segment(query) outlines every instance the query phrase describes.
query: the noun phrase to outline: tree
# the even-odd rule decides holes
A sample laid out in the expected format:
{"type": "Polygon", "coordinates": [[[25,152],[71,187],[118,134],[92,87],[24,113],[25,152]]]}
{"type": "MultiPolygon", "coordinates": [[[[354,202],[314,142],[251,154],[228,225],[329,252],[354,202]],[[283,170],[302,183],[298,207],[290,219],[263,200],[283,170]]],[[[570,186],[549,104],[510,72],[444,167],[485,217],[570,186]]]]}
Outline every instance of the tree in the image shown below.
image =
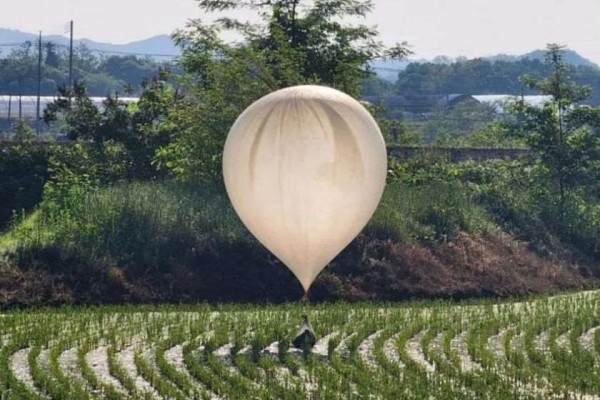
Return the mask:
{"type": "Polygon", "coordinates": [[[546,170],[557,193],[556,206],[561,226],[565,219],[566,204],[570,194],[577,189],[584,189],[587,193],[597,196],[599,188],[600,168],[600,108],[580,105],[579,103],[590,95],[591,91],[589,87],[578,85],[570,79],[568,66],[562,58],[564,48],[555,44],[548,44],[546,62],[551,72],[544,78],[528,76],[522,78],[523,82],[530,88],[551,96],[551,100],[545,103],[541,108],[526,104],[523,100],[516,101],[510,108],[517,117],[519,122],[511,131],[513,135],[522,139],[534,152],[541,167],[546,170]]]}
{"type": "Polygon", "coordinates": [[[48,105],[44,112],[43,120],[47,123],[57,120],[58,114],[62,113],[69,128],[67,135],[72,140],[76,140],[80,138],[86,140],[94,140],[100,121],[100,113],[98,109],[89,98],[85,84],[81,81],[76,81],[72,88],[64,86],[58,89],[58,97],[56,101],[48,105]]]}
{"type": "Polygon", "coordinates": [[[341,22],[344,18],[364,18],[374,6],[370,0],[251,0],[241,1],[219,0],[200,0],[199,5],[204,13],[229,11],[247,9],[257,13],[262,23],[254,24],[226,17],[218,19],[215,24],[207,25],[198,20],[192,21],[187,28],[176,33],[174,38],[183,51],[181,64],[185,72],[184,88],[188,101],[170,110],[168,122],[181,128],[169,145],[159,151],[156,162],[184,177],[205,180],[220,181],[220,157],[227,132],[239,114],[251,103],[267,93],[285,87],[301,84],[320,84],[327,85],[357,96],[360,90],[360,80],[371,75],[367,62],[378,56],[402,57],[409,53],[404,43],[387,50],[378,42],[376,29],[362,25],[348,25],[341,22]],[[227,43],[220,36],[225,31],[233,31],[243,38],[240,43],[227,43]]]}
{"type": "MultiPolygon", "coordinates": [[[[482,130],[490,129],[492,124],[500,119],[494,105],[480,103],[475,100],[467,100],[454,105],[435,108],[427,117],[426,121],[422,127],[422,132],[423,140],[427,143],[435,142],[439,145],[469,145],[474,134],[480,134],[482,130]]],[[[497,141],[494,143],[489,143],[486,145],[497,145],[501,143],[497,141]]]]}
{"type": "MultiPolygon", "coordinates": [[[[168,62],[160,63],[148,58],[141,58],[133,56],[121,56],[99,57],[83,44],[75,48],[74,57],[74,72],[75,80],[82,80],[86,82],[86,89],[92,96],[105,96],[109,93],[115,93],[128,84],[137,89],[131,95],[139,95],[141,82],[145,79],[156,75],[160,66],[165,66],[168,62]]],[[[0,58],[0,92],[6,94],[35,96],[38,92],[38,48],[31,41],[11,50],[8,54],[3,54],[0,58]]],[[[56,96],[59,86],[68,82],[69,77],[67,52],[60,50],[53,42],[44,42],[42,46],[43,60],[41,95],[46,96],[56,96]]]]}
{"type": "Polygon", "coordinates": [[[101,62],[98,69],[114,78],[118,79],[128,84],[136,87],[140,85],[143,79],[147,78],[156,74],[158,67],[156,62],[148,58],[139,58],[133,55],[128,56],[112,56],[108,57],[101,62]]]}
{"type": "Polygon", "coordinates": [[[11,128],[13,140],[17,142],[32,142],[35,138],[35,131],[23,120],[18,120],[11,128]]]}
{"type": "Polygon", "coordinates": [[[86,142],[85,150],[89,150],[89,157],[95,159],[101,166],[97,169],[104,173],[101,182],[124,179],[151,179],[156,177],[156,169],[152,164],[152,159],[159,148],[166,145],[172,133],[167,124],[160,124],[167,114],[167,108],[178,99],[179,95],[169,82],[170,76],[168,71],[161,69],[155,78],[144,81],[142,95],[137,103],[127,104],[119,98],[118,94],[107,96],[101,107],[97,107],[88,96],[84,82],[76,81],[73,88],[61,88],[57,100],[49,105],[44,112],[44,120],[48,123],[62,116],[67,126],[69,140],[86,142]]]}
{"type": "Polygon", "coordinates": [[[56,46],[54,43],[50,42],[45,42],[44,46],[45,48],[46,55],[45,56],[45,65],[50,67],[59,68],[61,63],[60,56],[57,52],[56,50],[56,46]]]}

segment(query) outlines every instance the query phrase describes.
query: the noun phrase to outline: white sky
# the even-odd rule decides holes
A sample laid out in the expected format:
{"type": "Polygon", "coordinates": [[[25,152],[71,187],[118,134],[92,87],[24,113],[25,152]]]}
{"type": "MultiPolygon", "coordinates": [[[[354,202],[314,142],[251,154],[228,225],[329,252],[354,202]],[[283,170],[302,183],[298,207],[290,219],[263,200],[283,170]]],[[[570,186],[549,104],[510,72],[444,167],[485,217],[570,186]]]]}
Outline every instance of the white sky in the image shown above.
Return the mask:
{"type": "MultiPolygon", "coordinates": [[[[469,57],[490,55],[499,53],[518,54],[545,47],[548,42],[563,44],[600,64],[600,0],[383,0],[375,0],[376,10],[364,21],[369,25],[378,25],[383,41],[389,44],[406,40],[412,45],[417,57],[432,57],[440,54],[451,56],[465,55],[469,57]]],[[[200,17],[204,19],[194,0],[3,0],[4,4],[0,11],[0,27],[35,32],[41,30],[48,34],[62,34],[67,20],[75,19],[76,37],[114,43],[125,43],[164,33],[171,33],[174,29],[183,27],[188,19],[200,17]]]]}

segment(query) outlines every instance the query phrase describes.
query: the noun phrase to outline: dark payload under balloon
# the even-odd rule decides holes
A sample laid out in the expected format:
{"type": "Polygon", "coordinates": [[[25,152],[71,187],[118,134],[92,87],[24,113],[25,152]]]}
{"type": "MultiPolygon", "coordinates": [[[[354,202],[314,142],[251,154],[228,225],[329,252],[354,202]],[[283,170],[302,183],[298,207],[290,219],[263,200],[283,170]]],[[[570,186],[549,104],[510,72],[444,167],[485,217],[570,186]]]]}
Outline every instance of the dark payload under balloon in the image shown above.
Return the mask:
{"type": "Polygon", "coordinates": [[[316,336],[312,327],[308,319],[307,315],[303,315],[301,324],[299,329],[292,343],[294,347],[300,349],[304,350],[308,349],[312,349],[316,342],[316,336]]]}

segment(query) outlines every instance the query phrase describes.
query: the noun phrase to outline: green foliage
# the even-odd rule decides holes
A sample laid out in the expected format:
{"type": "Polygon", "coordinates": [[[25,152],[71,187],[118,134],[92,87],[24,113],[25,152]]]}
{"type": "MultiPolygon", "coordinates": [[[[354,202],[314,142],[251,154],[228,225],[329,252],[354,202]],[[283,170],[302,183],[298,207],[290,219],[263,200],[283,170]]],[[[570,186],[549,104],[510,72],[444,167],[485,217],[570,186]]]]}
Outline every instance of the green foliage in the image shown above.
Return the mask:
{"type": "Polygon", "coordinates": [[[385,234],[405,240],[410,237],[419,238],[423,226],[429,226],[430,239],[439,240],[444,235],[460,229],[478,235],[494,232],[497,226],[521,239],[529,242],[542,253],[555,255],[562,246],[570,247],[583,254],[595,258],[600,255],[600,223],[598,211],[600,204],[597,198],[589,196],[589,187],[581,187],[567,193],[563,206],[563,219],[557,218],[559,203],[555,185],[549,177],[549,171],[543,164],[526,160],[476,162],[466,162],[459,164],[450,164],[432,155],[426,155],[402,162],[391,163],[390,174],[392,193],[397,192],[395,200],[382,203],[370,226],[383,228],[385,234]],[[427,224],[427,216],[430,211],[432,216],[427,224]],[[392,203],[397,211],[388,208],[392,203]]]}
{"type": "Polygon", "coordinates": [[[367,227],[365,233],[381,239],[390,239],[401,242],[417,242],[432,245],[450,240],[459,232],[467,232],[477,235],[483,235],[492,231],[493,225],[489,217],[468,187],[457,180],[432,182],[422,185],[409,185],[398,182],[390,183],[387,187],[382,201],[377,211],[367,227]]]}
{"type": "MultiPolygon", "coordinates": [[[[156,74],[160,67],[166,66],[149,58],[144,58],[133,56],[98,56],[82,44],[74,48],[73,68],[74,79],[85,81],[88,91],[94,96],[104,96],[108,93],[114,93],[122,91],[124,87],[130,88],[129,94],[138,94],[140,86],[143,80],[156,74]]],[[[22,45],[0,58],[0,92],[4,94],[22,95],[37,95],[38,63],[38,52],[37,43],[26,42],[22,45]]],[[[45,96],[53,96],[61,86],[69,83],[69,59],[68,49],[60,48],[52,42],[42,42],[42,75],[41,94],[45,96]]]]}
{"type": "MultiPolygon", "coordinates": [[[[427,118],[422,128],[422,137],[426,143],[435,143],[442,146],[455,145],[469,142],[474,136],[483,131],[490,129],[492,125],[500,119],[493,105],[483,104],[477,102],[465,101],[452,106],[435,109],[427,118]]],[[[502,137],[495,138],[497,142],[502,142],[502,137]]]]}
{"type": "Polygon", "coordinates": [[[240,113],[255,100],[277,89],[300,84],[320,84],[334,87],[355,96],[359,95],[361,79],[371,74],[366,68],[368,61],[377,56],[403,57],[408,52],[402,44],[387,50],[377,41],[377,32],[372,28],[362,25],[351,25],[340,22],[344,19],[362,18],[372,10],[372,2],[367,0],[345,0],[341,1],[321,0],[311,2],[300,0],[279,0],[272,2],[235,2],[220,0],[203,0],[198,3],[204,13],[248,9],[259,14],[260,24],[248,23],[225,17],[217,20],[214,25],[206,25],[197,20],[191,22],[186,29],[175,33],[175,41],[184,49],[181,63],[186,75],[182,83],[186,90],[186,100],[171,108],[164,123],[169,126],[176,125],[178,129],[170,143],[157,153],[156,164],[172,171],[179,177],[219,182],[221,174],[221,153],[227,132],[240,113]],[[224,31],[234,31],[243,38],[240,43],[230,44],[220,38],[224,31]]]}
{"type": "MultiPolygon", "coordinates": [[[[519,118],[510,133],[524,141],[535,153],[537,160],[555,189],[551,189],[550,194],[556,193],[554,219],[563,225],[563,229],[572,230],[568,225],[566,215],[569,199],[577,192],[581,195],[588,195],[591,201],[597,201],[600,185],[600,112],[598,108],[578,105],[590,94],[590,88],[578,85],[570,79],[568,67],[562,59],[563,48],[557,45],[548,45],[547,62],[551,72],[546,78],[523,77],[523,81],[530,87],[552,96],[552,100],[548,102],[541,108],[528,105],[522,101],[516,101],[512,106],[512,112],[519,118]]],[[[539,184],[545,185],[542,179],[539,184]]]]}
{"type": "MultiPolygon", "coordinates": [[[[28,229],[19,231],[18,227],[12,232],[16,241],[21,234],[22,246],[35,248],[51,245],[66,253],[104,265],[114,264],[136,268],[155,268],[175,260],[180,263],[193,248],[204,242],[230,243],[237,247],[255,243],[237,218],[226,197],[220,190],[212,190],[198,185],[166,183],[129,184],[100,188],[94,177],[100,174],[87,164],[91,161],[80,146],[73,146],[58,164],[50,163],[54,179],[46,185],[43,202],[34,221],[28,220],[28,229]]],[[[438,171],[427,175],[416,166],[401,166],[397,164],[394,172],[404,177],[403,181],[389,182],[380,206],[365,232],[369,237],[432,245],[450,240],[459,232],[469,232],[476,235],[484,234],[492,229],[491,220],[477,200],[476,192],[458,179],[459,172],[440,163],[438,171]],[[414,178],[408,178],[406,171],[411,169],[414,178]]]]}
{"type": "Polygon", "coordinates": [[[65,170],[55,172],[62,178],[46,188],[44,203],[40,207],[39,216],[31,230],[50,233],[32,235],[36,238],[41,238],[41,243],[23,243],[24,246],[35,247],[50,245],[60,248],[62,252],[96,263],[107,265],[115,264],[138,269],[156,269],[162,267],[172,259],[183,259],[196,245],[205,241],[224,242],[246,240],[246,234],[224,196],[198,186],[175,184],[133,184],[103,188],[94,188],[88,177],[65,170]],[[52,242],[47,242],[49,236],[52,242]]]}
{"type": "Polygon", "coordinates": [[[134,104],[127,104],[120,100],[118,96],[108,96],[104,102],[101,111],[92,103],[82,82],[76,82],[73,88],[61,88],[60,95],[54,103],[49,104],[44,113],[45,122],[50,122],[62,118],[68,128],[69,138],[85,145],[76,148],[79,153],[85,152],[87,158],[94,161],[80,171],[93,177],[101,184],[117,182],[121,180],[146,179],[156,178],[159,174],[152,162],[157,150],[166,144],[176,127],[172,124],[161,124],[168,112],[168,108],[179,101],[179,96],[168,82],[170,76],[168,71],[162,69],[158,76],[143,83],[143,91],[138,102],[134,104]]]}
{"type": "Polygon", "coordinates": [[[28,142],[24,142],[16,145],[1,145],[0,150],[0,205],[0,227],[5,228],[15,214],[20,214],[24,210],[31,210],[41,200],[43,187],[49,175],[48,166],[49,153],[53,152],[53,148],[45,147],[28,142]]]}
{"type": "Polygon", "coordinates": [[[386,144],[391,145],[416,145],[420,143],[421,139],[416,131],[407,129],[407,125],[403,119],[402,112],[393,112],[386,108],[384,104],[365,104],[366,108],[372,113],[380,128],[386,144]]]}
{"type": "Polygon", "coordinates": [[[14,141],[19,142],[26,142],[30,143],[35,139],[36,135],[34,130],[23,120],[19,120],[11,127],[11,131],[10,135],[14,141]]]}
{"type": "Polygon", "coordinates": [[[589,257],[596,258],[600,255],[600,222],[598,211],[600,204],[597,199],[592,199],[581,189],[567,193],[562,206],[562,219],[556,215],[560,205],[560,200],[557,196],[556,188],[549,176],[548,171],[542,164],[527,162],[513,162],[511,163],[496,163],[492,169],[481,166],[468,171],[469,179],[479,182],[478,187],[481,201],[495,221],[517,236],[528,241],[541,252],[547,254],[556,254],[562,246],[570,247],[574,250],[589,257]]]}
{"type": "Polygon", "coordinates": [[[132,94],[139,91],[136,89],[147,79],[157,74],[160,66],[157,62],[149,58],[141,58],[133,55],[123,56],[117,56],[113,55],[101,60],[97,70],[127,85],[133,90],[127,94],[132,94]]]}
{"type": "Polygon", "coordinates": [[[82,139],[91,140],[95,138],[95,134],[100,124],[100,111],[94,105],[88,95],[85,84],[81,81],[76,81],[72,88],[64,86],[59,89],[58,97],[56,101],[48,105],[44,112],[44,121],[48,123],[56,120],[58,112],[65,112],[64,118],[69,128],[68,135],[69,139],[76,140],[81,137],[82,139]]]}
{"type": "Polygon", "coordinates": [[[510,135],[509,130],[501,120],[497,120],[493,122],[476,126],[474,130],[463,135],[459,135],[450,139],[448,145],[457,146],[495,148],[520,148],[524,147],[523,141],[510,135]]]}
{"type": "Polygon", "coordinates": [[[219,398],[240,399],[362,399],[372,397],[382,399],[455,399],[570,398],[593,397],[600,395],[600,375],[596,366],[599,353],[597,328],[600,322],[600,294],[596,291],[522,299],[518,301],[422,302],[387,303],[379,302],[312,304],[309,308],[297,302],[281,305],[191,305],[72,307],[6,313],[0,323],[5,338],[0,355],[0,391],[11,398],[95,399],[166,398],[179,400],[219,398]],[[328,356],[314,350],[304,357],[285,351],[285,345],[277,352],[265,351],[268,345],[293,338],[295,324],[306,311],[315,327],[316,334],[330,350],[328,356]],[[25,368],[30,372],[27,381],[22,376],[25,368]],[[110,377],[101,372],[109,369],[110,377]],[[25,362],[17,364],[21,356],[25,362]]]}
{"type": "MultiPolygon", "coordinates": [[[[488,60],[479,58],[468,60],[459,60],[453,63],[412,63],[399,73],[393,92],[397,94],[447,94],[456,93],[476,95],[481,94],[510,94],[518,96],[524,94],[539,94],[539,90],[524,85],[519,78],[524,75],[546,76],[552,73],[552,68],[542,60],[526,58],[518,60],[488,60]]],[[[589,66],[564,64],[569,76],[580,85],[588,85],[594,89],[594,94],[587,100],[591,104],[600,104],[600,72],[597,68],[589,66]]],[[[383,94],[380,92],[372,94],[383,94]]]]}

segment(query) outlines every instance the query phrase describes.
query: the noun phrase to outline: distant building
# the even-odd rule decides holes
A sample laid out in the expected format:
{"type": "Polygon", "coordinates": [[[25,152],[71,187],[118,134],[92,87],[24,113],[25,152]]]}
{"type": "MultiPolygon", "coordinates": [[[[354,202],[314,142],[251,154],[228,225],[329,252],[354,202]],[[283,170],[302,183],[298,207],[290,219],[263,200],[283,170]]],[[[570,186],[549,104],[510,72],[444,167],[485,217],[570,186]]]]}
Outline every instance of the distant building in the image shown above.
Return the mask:
{"type": "MultiPolygon", "coordinates": [[[[3,140],[9,137],[7,135],[15,121],[21,120],[25,121],[39,133],[47,130],[48,126],[41,120],[43,113],[47,106],[57,99],[53,96],[41,96],[39,100],[39,120],[38,117],[38,100],[36,96],[0,95],[0,134],[3,140]]],[[[103,101],[107,99],[104,97],[90,97],[93,104],[101,110],[103,107],[103,101]]],[[[120,100],[128,104],[138,102],[139,98],[129,97],[119,97],[120,100]]],[[[58,140],[62,140],[59,134],[58,140]]]]}
{"type": "Polygon", "coordinates": [[[461,94],[433,95],[422,95],[406,94],[408,95],[386,96],[388,97],[376,96],[365,96],[362,100],[374,105],[383,104],[387,110],[401,110],[407,115],[421,115],[430,113],[437,108],[448,107],[452,107],[460,103],[467,101],[474,101],[473,97],[469,95],[461,94]]]}
{"type": "MultiPolygon", "coordinates": [[[[0,95],[0,121],[11,121],[18,120],[19,118],[27,120],[34,120],[38,118],[37,109],[37,96],[0,95]]],[[[42,96],[40,99],[40,117],[43,117],[43,112],[47,105],[55,101],[57,97],[49,96],[42,96]]],[[[101,109],[106,98],[104,97],[90,97],[92,103],[101,109]]],[[[139,98],[129,97],[119,97],[119,100],[128,103],[133,103],[139,101],[139,98]]]]}
{"type": "Polygon", "coordinates": [[[495,95],[472,95],[473,98],[481,103],[486,104],[493,105],[498,113],[505,113],[505,107],[507,102],[512,101],[519,99],[523,99],[526,104],[537,107],[542,107],[544,103],[552,100],[552,96],[548,95],[531,95],[519,96],[503,94],[495,95]]]}
{"type": "Polygon", "coordinates": [[[389,114],[393,114],[396,112],[401,112],[403,116],[407,118],[427,116],[436,109],[443,108],[452,108],[459,104],[469,103],[478,104],[486,104],[493,105],[497,112],[501,114],[505,112],[506,102],[522,98],[527,104],[540,107],[546,102],[551,100],[552,96],[540,95],[535,95],[519,96],[503,94],[481,95],[452,94],[444,95],[424,95],[406,94],[408,95],[384,96],[366,96],[362,98],[363,102],[373,105],[383,105],[389,114]]]}

